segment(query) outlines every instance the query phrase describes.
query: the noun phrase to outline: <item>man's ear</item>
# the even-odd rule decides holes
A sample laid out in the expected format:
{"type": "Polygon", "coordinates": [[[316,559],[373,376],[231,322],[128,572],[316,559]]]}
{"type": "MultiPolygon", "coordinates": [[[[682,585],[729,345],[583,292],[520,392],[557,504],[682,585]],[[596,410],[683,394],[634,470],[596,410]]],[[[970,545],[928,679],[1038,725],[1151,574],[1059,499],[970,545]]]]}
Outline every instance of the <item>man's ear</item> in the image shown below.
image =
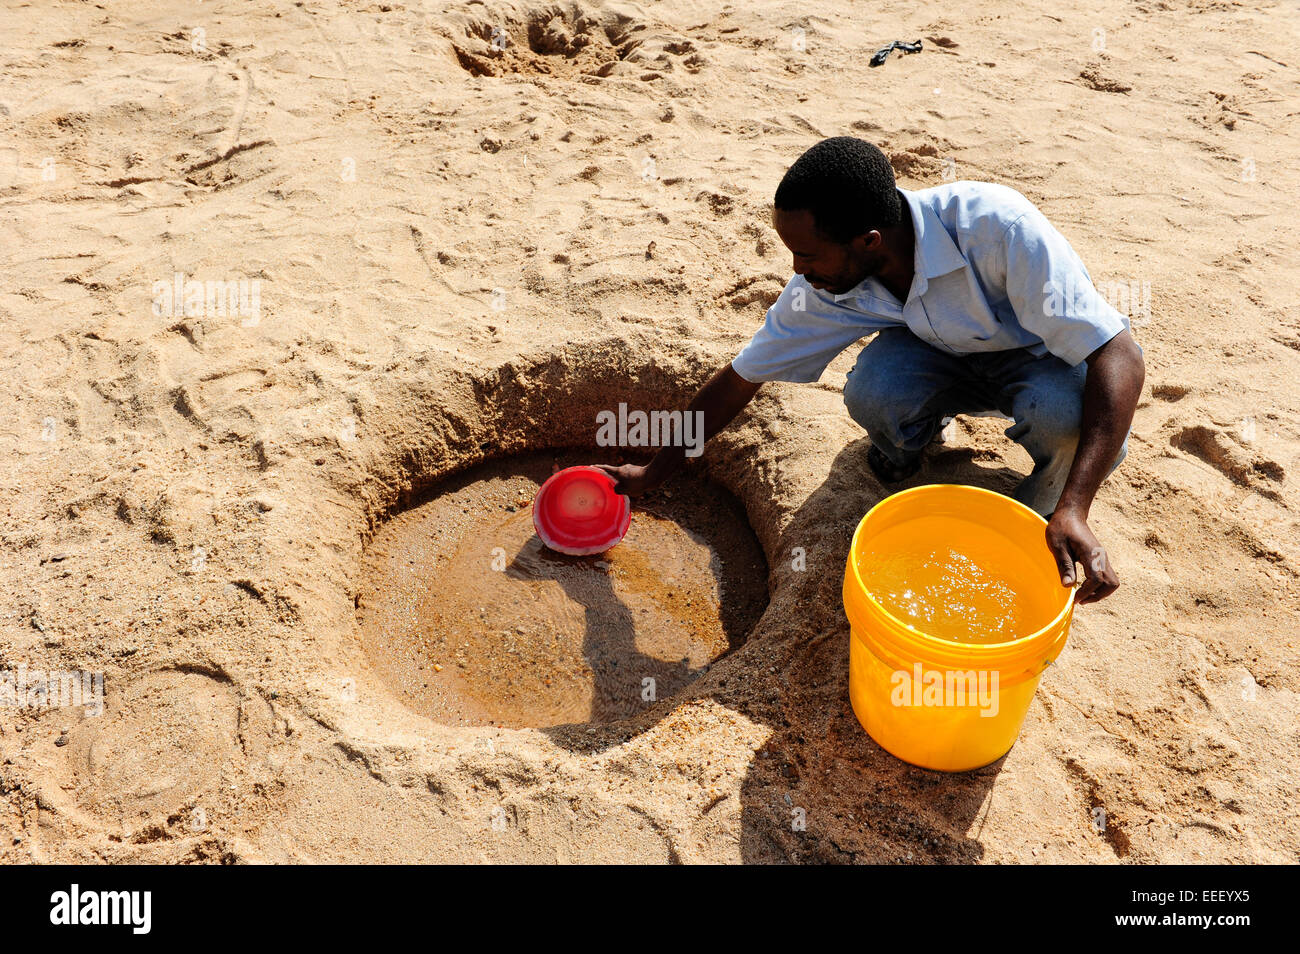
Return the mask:
{"type": "Polygon", "coordinates": [[[879,252],[883,247],[883,238],[880,232],[875,230],[871,230],[858,236],[853,239],[853,243],[857,251],[862,252],[879,252]]]}

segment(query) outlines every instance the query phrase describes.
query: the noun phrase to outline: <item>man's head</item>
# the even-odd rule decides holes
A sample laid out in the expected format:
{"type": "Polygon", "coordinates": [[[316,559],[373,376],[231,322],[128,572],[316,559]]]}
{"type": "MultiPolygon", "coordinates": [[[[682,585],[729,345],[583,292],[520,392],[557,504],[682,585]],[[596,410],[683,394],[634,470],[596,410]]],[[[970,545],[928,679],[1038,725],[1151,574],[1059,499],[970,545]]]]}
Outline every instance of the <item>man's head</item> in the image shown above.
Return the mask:
{"type": "Polygon", "coordinates": [[[903,222],[902,202],[888,158],[874,145],[852,137],[832,137],[811,147],[788,169],[775,193],[773,226],[794,256],[794,269],[812,285],[836,293],[844,293],[880,269],[886,260],[885,233],[903,222]]]}

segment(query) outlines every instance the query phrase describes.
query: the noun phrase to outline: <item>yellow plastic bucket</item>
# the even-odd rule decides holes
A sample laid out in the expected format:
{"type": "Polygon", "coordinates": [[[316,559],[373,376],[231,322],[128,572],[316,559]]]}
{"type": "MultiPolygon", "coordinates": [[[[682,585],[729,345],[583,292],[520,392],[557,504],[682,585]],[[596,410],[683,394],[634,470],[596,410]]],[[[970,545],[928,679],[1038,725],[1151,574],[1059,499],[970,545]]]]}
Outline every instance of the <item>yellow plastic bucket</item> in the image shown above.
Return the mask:
{"type": "Polygon", "coordinates": [[[855,531],[846,567],[843,600],[851,628],[849,692],[853,711],[868,734],[886,751],[916,766],[945,771],[969,771],[997,760],[1013,746],[1042,672],[1065,646],[1072,614],[1074,589],[1063,586],[1045,539],[1045,519],[1024,505],[995,492],[963,485],[925,485],[906,490],[882,500],[866,514],[855,531]],[[999,573],[1013,582],[1027,619],[1042,626],[1025,636],[1004,642],[961,642],[926,634],[895,617],[870,594],[859,572],[859,562],[915,538],[940,541],[963,553],[975,552],[996,563],[999,573]]]}

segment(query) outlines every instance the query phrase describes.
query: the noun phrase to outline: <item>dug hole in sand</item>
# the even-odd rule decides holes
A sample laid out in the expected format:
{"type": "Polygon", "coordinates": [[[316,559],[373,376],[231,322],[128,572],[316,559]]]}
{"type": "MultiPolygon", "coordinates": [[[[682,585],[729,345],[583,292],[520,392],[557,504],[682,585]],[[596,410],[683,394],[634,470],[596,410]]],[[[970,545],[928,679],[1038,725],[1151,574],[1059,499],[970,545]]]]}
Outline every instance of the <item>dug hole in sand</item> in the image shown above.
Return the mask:
{"type": "Polygon", "coordinates": [[[433,488],[432,499],[387,521],[369,548],[361,625],[363,644],[374,668],[405,704],[432,719],[454,725],[554,726],[625,719],[680,691],[745,638],[766,605],[766,566],[737,504],[718,489],[687,476],[673,489],[638,502],[635,518],[622,542],[600,556],[569,556],[547,548],[534,529],[530,502],[553,468],[590,458],[572,453],[526,455],[482,466],[433,488]]]}

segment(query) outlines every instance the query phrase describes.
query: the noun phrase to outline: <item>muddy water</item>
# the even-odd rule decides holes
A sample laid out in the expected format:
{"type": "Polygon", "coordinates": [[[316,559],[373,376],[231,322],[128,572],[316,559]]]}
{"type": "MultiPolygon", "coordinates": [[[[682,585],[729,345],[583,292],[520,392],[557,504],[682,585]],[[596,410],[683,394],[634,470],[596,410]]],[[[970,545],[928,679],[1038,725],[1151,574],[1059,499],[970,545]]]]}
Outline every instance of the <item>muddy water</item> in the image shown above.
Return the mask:
{"type": "Polygon", "coordinates": [[[386,522],[367,551],[365,588],[359,611],[363,646],[376,672],[407,706],[440,722],[457,725],[544,726],[622,719],[680,690],[746,637],[766,606],[766,564],[737,502],[721,489],[686,476],[635,504],[631,526],[623,542],[601,556],[569,557],[546,549],[533,531],[530,500],[554,467],[589,462],[585,456],[544,454],[492,463],[441,486],[436,496],[386,522]]]}

